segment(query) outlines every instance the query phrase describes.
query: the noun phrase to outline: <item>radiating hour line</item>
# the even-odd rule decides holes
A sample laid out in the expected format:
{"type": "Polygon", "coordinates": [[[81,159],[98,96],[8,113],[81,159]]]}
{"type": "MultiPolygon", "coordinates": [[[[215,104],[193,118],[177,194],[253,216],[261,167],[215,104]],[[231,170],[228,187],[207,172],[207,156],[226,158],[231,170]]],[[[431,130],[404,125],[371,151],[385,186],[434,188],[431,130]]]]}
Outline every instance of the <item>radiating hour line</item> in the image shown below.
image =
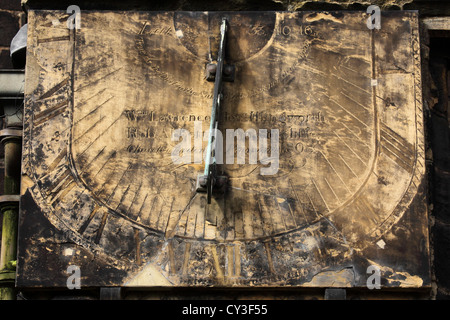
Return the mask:
{"type": "Polygon", "coordinates": [[[106,88],[105,88],[97,92],[88,98],[82,101],[75,105],[75,108],[78,109],[83,106],[89,101],[93,98],[101,95],[108,89],[106,88]]]}
{"type": "MultiPolygon", "coordinates": [[[[116,186],[115,187],[112,192],[107,199],[106,202],[109,203],[111,198],[115,193],[116,190],[120,184],[125,175],[132,166],[133,165],[129,165],[125,171],[124,169],[124,171],[116,186]]],[[[105,185],[107,183],[109,183],[109,181],[105,181],[105,185]]]]}
{"type": "Polygon", "coordinates": [[[125,199],[126,195],[127,195],[131,185],[129,184],[126,189],[125,192],[123,192],[122,196],[117,206],[116,207],[116,211],[118,211],[119,207],[125,199]]]}
{"type": "Polygon", "coordinates": [[[305,219],[306,223],[310,223],[309,222],[306,215],[304,211],[303,203],[300,200],[297,193],[292,184],[292,182],[289,178],[288,181],[288,182],[292,190],[297,201],[305,219]]]}
{"type": "Polygon", "coordinates": [[[342,183],[347,190],[348,191],[350,192],[349,188],[347,186],[334,167],[324,154],[320,151],[320,153],[332,169],[336,175],[342,183]]]}
{"type": "Polygon", "coordinates": [[[285,218],[279,203],[278,202],[277,196],[272,196],[273,200],[276,204],[278,208],[280,217],[281,217],[284,227],[285,231],[289,230],[288,229],[288,226],[286,220],[286,218],[285,218]]]}
{"type": "Polygon", "coordinates": [[[320,196],[326,207],[328,211],[329,213],[330,211],[330,210],[327,203],[326,202],[323,196],[318,187],[313,178],[311,178],[311,180],[313,183],[320,196]]]}
{"type": "Polygon", "coordinates": [[[336,133],[338,132],[334,132],[335,134],[347,147],[363,164],[366,168],[367,166],[367,165],[359,156],[353,149],[348,146],[348,144],[336,133]]]}
{"type": "Polygon", "coordinates": [[[366,142],[362,140],[360,136],[355,133],[349,128],[348,127],[344,122],[343,122],[340,123],[351,133],[361,142],[370,149],[370,146],[366,144],[366,142]]]}
{"type": "Polygon", "coordinates": [[[109,157],[108,157],[106,161],[101,167],[98,172],[94,175],[94,178],[102,171],[105,166],[110,160],[116,156],[116,152],[115,151],[111,153],[109,157]]]}
{"type": "Polygon", "coordinates": [[[104,151],[106,147],[105,145],[96,156],[86,165],[82,168],[80,167],[81,170],[78,173],[79,176],[81,176],[84,172],[86,168],[90,167],[90,166],[104,151]]]}
{"type": "Polygon", "coordinates": [[[81,86],[75,89],[74,92],[78,92],[83,89],[87,87],[91,87],[95,84],[104,79],[110,76],[118,71],[122,69],[122,67],[119,68],[110,72],[103,76],[98,78],[83,86],[81,86]]]}
{"type": "Polygon", "coordinates": [[[98,109],[104,105],[112,99],[115,97],[111,96],[109,98],[100,104],[96,106],[93,110],[88,113],[81,118],[77,120],[74,124],[75,125],[82,121],[89,116],[95,113],[98,109]]]}
{"type": "Polygon", "coordinates": [[[351,112],[344,107],[336,101],[334,99],[330,98],[330,101],[336,104],[342,109],[350,115],[355,119],[366,127],[369,128],[369,126],[365,123],[362,121],[351,112]]]}
{"type": "Polygon", "coordinates": [[[335,192],[330,184],[326,178],[325,176],[324,179],[329,188],[332,192],[334,196],[335,196],[339,203],[343,203],[341,201],[335,192]]]}
{"type": "Polygon", "coordinates": [[[360,179],[360,183],[361,182],[360,178],[358,176],[347,163],[339,153],[338,155],[346,166],[359,181],[360,179]]]}
{"type": "Polygon", "coordinates": [[[311,198],[308,193],[305,192],[306,196],[307,196],[310,203],[318,219],[322,218],[321,217],[321,216],[318,212],[311,198]]]}
{"type": "Polygon", "coordinates": [[[342,91],[341,90],[341,94],[350,100],[351,100],[360,106],[364,109],[368,111],[370,111],[370,110],[360,103],[352,98],[352,97],[346,94],[342,91]]]}
{"type": "Polygon", "coordinates": [[[74,144],[76,142],[84,136],[94,128],[102,121],[105,119],[105,116],[100,116],[102,117],[98,120],[90,127],[83,133],[77,137],[73,140],[74,144]]]}
{"type": "Polygon", "coordinates": [[[81,156],[88,150],[89,150],[92,145],[102,136],[123,116],[121,114],[120,116],[113,121],[104,131],[100,134],[86,147],[84,151],[79,154],[79,156],[81,156]]]}
{"type": "Polygon", "coordinates": [[[372,92],[370,92],[366,90],[365,89],[360,87],[353,83],[337,75],[332,73],[331,75],[351,85],[368,94],[372,96],[372,92]]]}
{"type": "Polygon", "coordinates": [[[136,219],[139,217],[141,217],[141,214],[143,209],[145,205],[146,200],[149,194],[147,193],[145,196],[141,206],[140,207],[140,208],[137,214],[136,219]]]}
{"type": "Polygon", "coordinates": [[[138,196],[142,186],[143,182],[142,180],[131,202],[129,208],[128,206],[127,212],[129,213],[138,196]]]}

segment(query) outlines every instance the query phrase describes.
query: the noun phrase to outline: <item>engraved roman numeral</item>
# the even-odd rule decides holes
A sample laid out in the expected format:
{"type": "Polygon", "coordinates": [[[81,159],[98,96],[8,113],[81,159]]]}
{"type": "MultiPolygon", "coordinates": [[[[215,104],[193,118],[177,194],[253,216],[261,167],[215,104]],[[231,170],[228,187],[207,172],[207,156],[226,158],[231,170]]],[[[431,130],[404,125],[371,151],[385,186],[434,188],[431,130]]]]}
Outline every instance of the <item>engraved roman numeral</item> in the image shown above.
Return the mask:
{"type": "MultiPolygon", "coordinates": [[[[167,249],[168,263],[169,265],[168,269],[170,275],[181,274],[179,275],[184,276],[188,274],[189,263],[190,259],[191,251],[191,242],[184,242],[184,249],[179,247],[175,248],[174,240],[169,240],[167,244],[167,249]],[[181,251],[179,250],[184,250],[181,260],[181,255],[178,256],[180,258],[176,258],[177,256],[176,251],[181,251]],[[181,264],[178,263],[180,260],[181,264]]],[[[183,246],[182,242],[179,246],[183,246]]]]}

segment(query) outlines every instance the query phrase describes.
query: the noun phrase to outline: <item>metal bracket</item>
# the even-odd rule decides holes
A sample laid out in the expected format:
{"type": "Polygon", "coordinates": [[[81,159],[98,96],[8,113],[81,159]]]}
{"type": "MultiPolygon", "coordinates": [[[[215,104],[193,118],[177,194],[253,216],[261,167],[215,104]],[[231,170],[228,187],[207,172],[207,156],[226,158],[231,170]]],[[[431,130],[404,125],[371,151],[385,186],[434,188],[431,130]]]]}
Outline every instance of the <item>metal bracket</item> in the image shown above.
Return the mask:
{"type": "MultiPolygon", "coordinates": [[[[222,77],[222,81],[227,82],[234,82],[236,69],[235,65],[225,64],[223,66],[222,77]]],[[[214,82],[215,80],[217,68],[217,64],[213,63],[208,63],[206,66],[205,71],[206,75],[205,76],[207,81],[214,82]]]]}

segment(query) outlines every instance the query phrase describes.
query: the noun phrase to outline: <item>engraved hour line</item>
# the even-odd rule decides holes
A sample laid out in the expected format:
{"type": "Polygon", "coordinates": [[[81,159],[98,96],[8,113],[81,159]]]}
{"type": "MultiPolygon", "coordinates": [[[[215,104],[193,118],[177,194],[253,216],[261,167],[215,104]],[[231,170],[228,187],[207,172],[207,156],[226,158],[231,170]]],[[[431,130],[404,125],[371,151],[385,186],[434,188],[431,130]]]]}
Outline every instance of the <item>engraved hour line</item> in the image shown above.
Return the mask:
{"type": "Polygon", "coordinates": [[[295,197],[296,197],[297,202],[299,203],[299,207],[300,207],[304,217],[307,224],[309,224],[309,222],[307,218],[306,214],[304,210],[303,204],[300,200],[296,191],[293,186],[292,182],[289,178],[288,181],[288,182],[293,192],[295,197]]]}
{"type": "Polygon", "coordinates": [[[329,100],[337,105],[347,113],[353,117],[355,119],[366,127],[369,128],[369,126],[367,124],[362,121],[351,112],[344,107],[336,101],[334,99],[330,98],[329,100]]]}
{"type": "Polygon", "coordinates": [[[320,196],[326,207],[329,213],[330,212],[331,212],[328,206],[328,205],[325,200],[323,196],[315,182],[313,178],[311,178],[311,180],[313,183],[320,196]]]}
{"type": "Polygon", "coordinates": [[[174,222],[170,223],[171,220],[170,217],[173,211],[171,209],[168,219],[166,227],[166,238],[172,238],[174,235],[177,229],[177,227],[183,215],[190,206],[192,202],[198,194],[196,191],[182,211],[181,209],[178,215],[178,216],[174,222]]]}
{"type": "Polygon", "coordinates": [[[357,179],[361,182],[362,182],[358,176],[347,163],[339,153],[338,155],[341,159],[342,161],[345,165],[357,179]]]}
{"type": "Polygon", "coordinates": [[[78,174],[80,176],[84,173],[85,169],[91,166],[91,165],[104,151],[106,147],[105,145],[100,151],[88,164],[81,168],[80,166],[80,170],[81,169],[78,174]]]}
{"type": "Polygon", "coordinates": [[[141,206],[140,207],[140,208],[137,215],[136,219],[137,221],[137,217],[141,217],[141,214],[143,209],[145,205],[145,203],[149,194],[148,192],[145,196],[141,206]]]}
{"type": "Polygon", "coordinates": [[[323,155],[322,151],[319,151],[319,152],[323,157],[339,179],[347,190],[349,192],[351,192],[347,186],[344,181],[340,176],[334,167],[324,154],[323,155]]]}
{"type": "Polygon", "coordinates": [[[112,99],[114,98],[114,96],[110,96],[109,98],[100,104],[96,106],[93,110],[88,113],[81,118],[77,120],[74,124],[75,125],[76,125],[82,121],[89,116],[90,116],[96,112],[97,112],[97,110],[112,99]]]}
{"type": "MultiPolygon", "coordinates": [[[[133,198],[131,202],[129,208],[128,206],[127,212],[130,213],[131,211],[132,206],[135,204],[135,200],[136,201],[141,189],[142,185],[143,185],[143,181],[142,180],[136,192],[135,193],[133,198]]],[[[136,218],[137,220],[137,215],[136,218]]]]}
{"type": "MultiPolygon", "coordinates": [[[[151,207],[149,213],[148,220],[148,224],[152,223],[151,222],[151,219],[153,215],[154,210],[153,210],[155,205],[158,200],[159,197],[163,198],[162,197],[161,193],[160,193],[163,182],[162,178],[161,181],[161,182],[157,190],[156,196],[153,198],[151,207]]],[[[146,198],[147,200],[147,196],[146,196],[143,203],[144,205],[146,198]]],[[[156,223],[155,228],[157,225],[156,223]]]]}
{"type": "Polygon", "coordinates": [[[321,216],[316,209],[316,208],[310,196],[307,192],[305,192],[306,196],[307,196],[310,203],[318,219],[322,218],[321,217],[321,216]]]}
{"type": "Polygon", "coordinates": [[[54,170],[62,160],[62,159],[66,157],[67,153],[67,148],[63,148],[63,149],[60,153],[53,161],[48,167],[47,170],[47,174],[48,174],[54,170]]]}
{"type": "Polygon", "coordinates": [[[100,116],[102,117],[98,120],[90,127],[83,133],[76,138],[73,142],[75,143],[76,142],[80,139],[82,138],[89,132],[94,128],[102,121],[107,117],[103,116],[100,116]]]}
{"type": "MultiPolygon", "coordinates": [[[[207,207],[205,206],[202,210],[198,210],[198,207],[195,211],[195,218],[193,230],[193,237],[203,238],[205,234],[206,227],[207,207]]],[[[187,217],[190,213],[190,209],[187,215],[187,217]]],[[[188,208],[191,209],[191,208],[192,207],[188,208]]]]}
{"type": "Polygon", "coordinates": [[[379,222],[378,216],[374,210],[374,209],[370,204],[366,198],[367,197],[361,196],[354,201],[354,204],[361,209],[361,206],[363,210],[360,210],[360,212],[363,212],[368,218],[372,220],[373,223],[378,224],[379,222]]]}
{"type": "Polygon", "coordinates": [[[295,216],[290,204],[288,200],[287,202],[287,198],[285,201],[288,207],[290,213],[295,225],[295,227],[298,227],[297,223],[297,219],[296,221],[295,216]]]}
{"type": "Polygon", "coordinates": [[[355,84],[333,73],[331,73],[331,75],[351,85],[368,94],[371,96],[372,96],[372,92],[370,92],[363,88],[358,86],[355,84]]]}
{"type": "MultiPolygon", "coordinates": [[[[282,218],[285,228],[286,232],[289,228],[290,229],[292,228],[288,226],[287,218],[283,212],[283,211],[287,211],[282,209],[277,196],[273,196],[275,202],[277,203],[278,209],[282,218]]],[[[297,226],[294,218],[294,223],[296,229],[297,226]]]]}
{"type": "Polygon", "coordinates": [[[339,198],[335,192],[326,178],[327,177],[324,177],[324,181],[325,181],[329,188],[332,192],[333,194],[341,205],[342,201],[339,198]]]}
{"type": "Polygon", "coordinates": [[[369,148],[370,151],[370,146],[366,144],[367,143],[363,141],[359,135],[358,135],[348,128],[348,126],[343,123],[345,122],[341,122],[342,125],[351,133],[362,143],[369,148]]]}
{"type": "Polygon", "coordinates": [[[390,135],[384,128],[381,128],[381,132],[380,137],[392,147],[389,147],[390,151],[396,151],[398,154],[398,159],[402,156],[406,157],[406,159],[408,159],[408,155],[412,155],[411,152],[410,148],[404,145],[395,138],[390,135]],[[395,150],[391,149],[393,148],[397,150],[395,150]]]}
{"type": "Polygon", "coordinates": [[[114,70],[101,77],[90,82],[84,86],[79,87],[75,90],[74,88],[74,92],[78,92],[81,90],[82,90],[87,87],[91,87],[95,84],[102,80],[103,80],[108,77],[115,73],[123,68],[124,67],[120,67],[120,68],[114,70]]]}
{"type": "MultiPolygon", "coordinates": [[[[168,208],[169,212],[168,213],[168,217],[170,217],[170,213],[172,212],[174,201],[175,203],[175,197],[173,197],[170,205],[170,209],[168,205],[164,206],[164,204],[162,205],[158,215],[158,217],[155,225],[157,229],[162,230],[163,230],[162,226],[159,225],[164,223],[163,218],[164,218],[163,215],[164,209],[168,208]]],[[[167,227],[167,223],[166,221],[166,225],[167,227]]]]}
{"type": "Polygon", "coordinates": [[[119,208],[122,203],[125,199],[126,195],[127,195],[130,188],[131,184],[129,184],[126,189],[125,192],[123,192],[122,196],[117,206],[116,207],[115,211],[118,211],[119,208]]]}
{"type": "MultiPolygon", "coordinates": [[[[188,232],[188,225],[189,217],[191,212],[189,209],[189,211],[186,215],[186,217],[184,223],[184,231],[183,236],[187,236],[188,232]]],[[[195,236],[195,232],[194,230],[194,234],[195,236]]],[[[206,211],[206,208],[205,209],[206,211]]]]}
{"type": "Polygon", "coordinates": [[[261,205],[260,199],[257,196],[256,200],[258,204],[258,207],[261,218],[261,220],[263,223],[263,231],[264,235],[269,235],[273,233],[273,222],[272,215],[269,214],[270,221],[270,225],[269,223],[264,223],[264,220],[268,220],[263,218],[263,209],[261,205]]]}
{"type": "Polygon", "coordinates": [[[364,109],[368,111],[369,111],[371,110],[367,108],[359,102],[355,100],[350,96],[345,93],[344,92],[344,91],[339,92],[344,96],[350,100],[354,102],[360,106],[364,109]]]}
{"type": "MultiPolygon", "coordinates": [[[[76,120],[78,121],[74,123],[73,126],[69,126],[60,133],[61,134],[68,130],[72,129],[72,128],[87,117],[93,114],[102,106],[106,103],[110,101],[115,96],[112,96],[109,98],[101,104],[97,106],[94,110],[91,111],[80,119],[76,120]]],[[[96,96],[101,94],[107,89],[103,89],[103,90],[89,98],[83,102],[78,104],[75,108],[79,108],[87,102],[87,101],[96,96]]]]}
{"type": "Polygon", "coordinates": [[[365,78],[369,79],[369,77],[365,76],[366,75],[360,73],[359,71],[352,69],[347,66],[343,64],[339,64],[339,67],[342,67],[357,74],[358,75],[359,75],[365,78]]]}
{"type": "MultiPolygon", "coordinates": [[[[122,180],[132,166],[131,163],[123,173],[117,184],[110,195],[109,196],[106,201],[106,203],[109,203],[111,198],[115,193],[122,180]]],[[[107,181],[105,181],[105,184],[109,182],[107,181]]]]}
{"type": "Polygon", "coordinates": [[[78,103],[75,107],[77,109],[81,108],[84,105],[93,98],[102,95],[107,89],[108,88],[103,88],[103,89],[93,94],[93,95],[86,99],[78,103]]]}
{"type": "Polygon", "coordinates": [[[121,114],[117,119],[116,119],[100,134],[86,147],[84,151],[79,154],[79,156],[82,156],[95,142],[111,128],[122,116],[121,114]]]}
{"type": "Polygon", "coordinates": [[[61,170],[55,177],[57,179],[53,179],[49,188],[47,194],[54,193],[53,190],[55,190],[66,178],[70,176],[70,169],[65,165],[63,165],[64,169],[65,170],[61,170]]]}
{"type": "Polygon", "coordinates": [[[331,75],[347,83],[372,96],[372,93],[364,89],[349,81],[344,79],[333,73],[327,74],[324,72],[316,68],[310,64],[306,64],[302,65],[299,65],[299,68],[301,68],[307,71],[311,72],[325,76],[327,76],[331,75]]]}
{"type": "MultiPolygon", "coordinates": [[[[115,152],[117,151],[113,151],[109,156],[105,162],[101,167],[97,173],[95,174],[93,178],[95,178],[103,169],[110,160],[115,157],[117,153],[115,152]]],[[[106,147],[105,145],[104,149],[106,147]]]]}
{"type": "Polygon", "coordinates": [[[334,132],[337,137],[341,140],[352,153],[355,154],[356,157],[362,162],[365,167],[367,167],[367,165],[359,156],[353,149],[348,146],[348,144],[336,133],[338,132],[334,132]]]}

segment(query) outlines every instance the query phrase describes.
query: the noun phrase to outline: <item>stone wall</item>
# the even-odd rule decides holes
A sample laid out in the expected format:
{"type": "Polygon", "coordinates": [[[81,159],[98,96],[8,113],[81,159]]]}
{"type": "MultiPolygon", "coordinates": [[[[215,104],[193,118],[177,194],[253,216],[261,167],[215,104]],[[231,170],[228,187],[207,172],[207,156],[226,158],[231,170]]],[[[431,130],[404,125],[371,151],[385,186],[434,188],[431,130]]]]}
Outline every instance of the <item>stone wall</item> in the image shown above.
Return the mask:
{"type": "Polygon", "coordinates": [[[20,28],[26,23],[26,14],[22,11],[20,0],[0,0],[0,68],[2,69],[13,68],[11,61],[9,48],[11,41],[20,28]]]}

